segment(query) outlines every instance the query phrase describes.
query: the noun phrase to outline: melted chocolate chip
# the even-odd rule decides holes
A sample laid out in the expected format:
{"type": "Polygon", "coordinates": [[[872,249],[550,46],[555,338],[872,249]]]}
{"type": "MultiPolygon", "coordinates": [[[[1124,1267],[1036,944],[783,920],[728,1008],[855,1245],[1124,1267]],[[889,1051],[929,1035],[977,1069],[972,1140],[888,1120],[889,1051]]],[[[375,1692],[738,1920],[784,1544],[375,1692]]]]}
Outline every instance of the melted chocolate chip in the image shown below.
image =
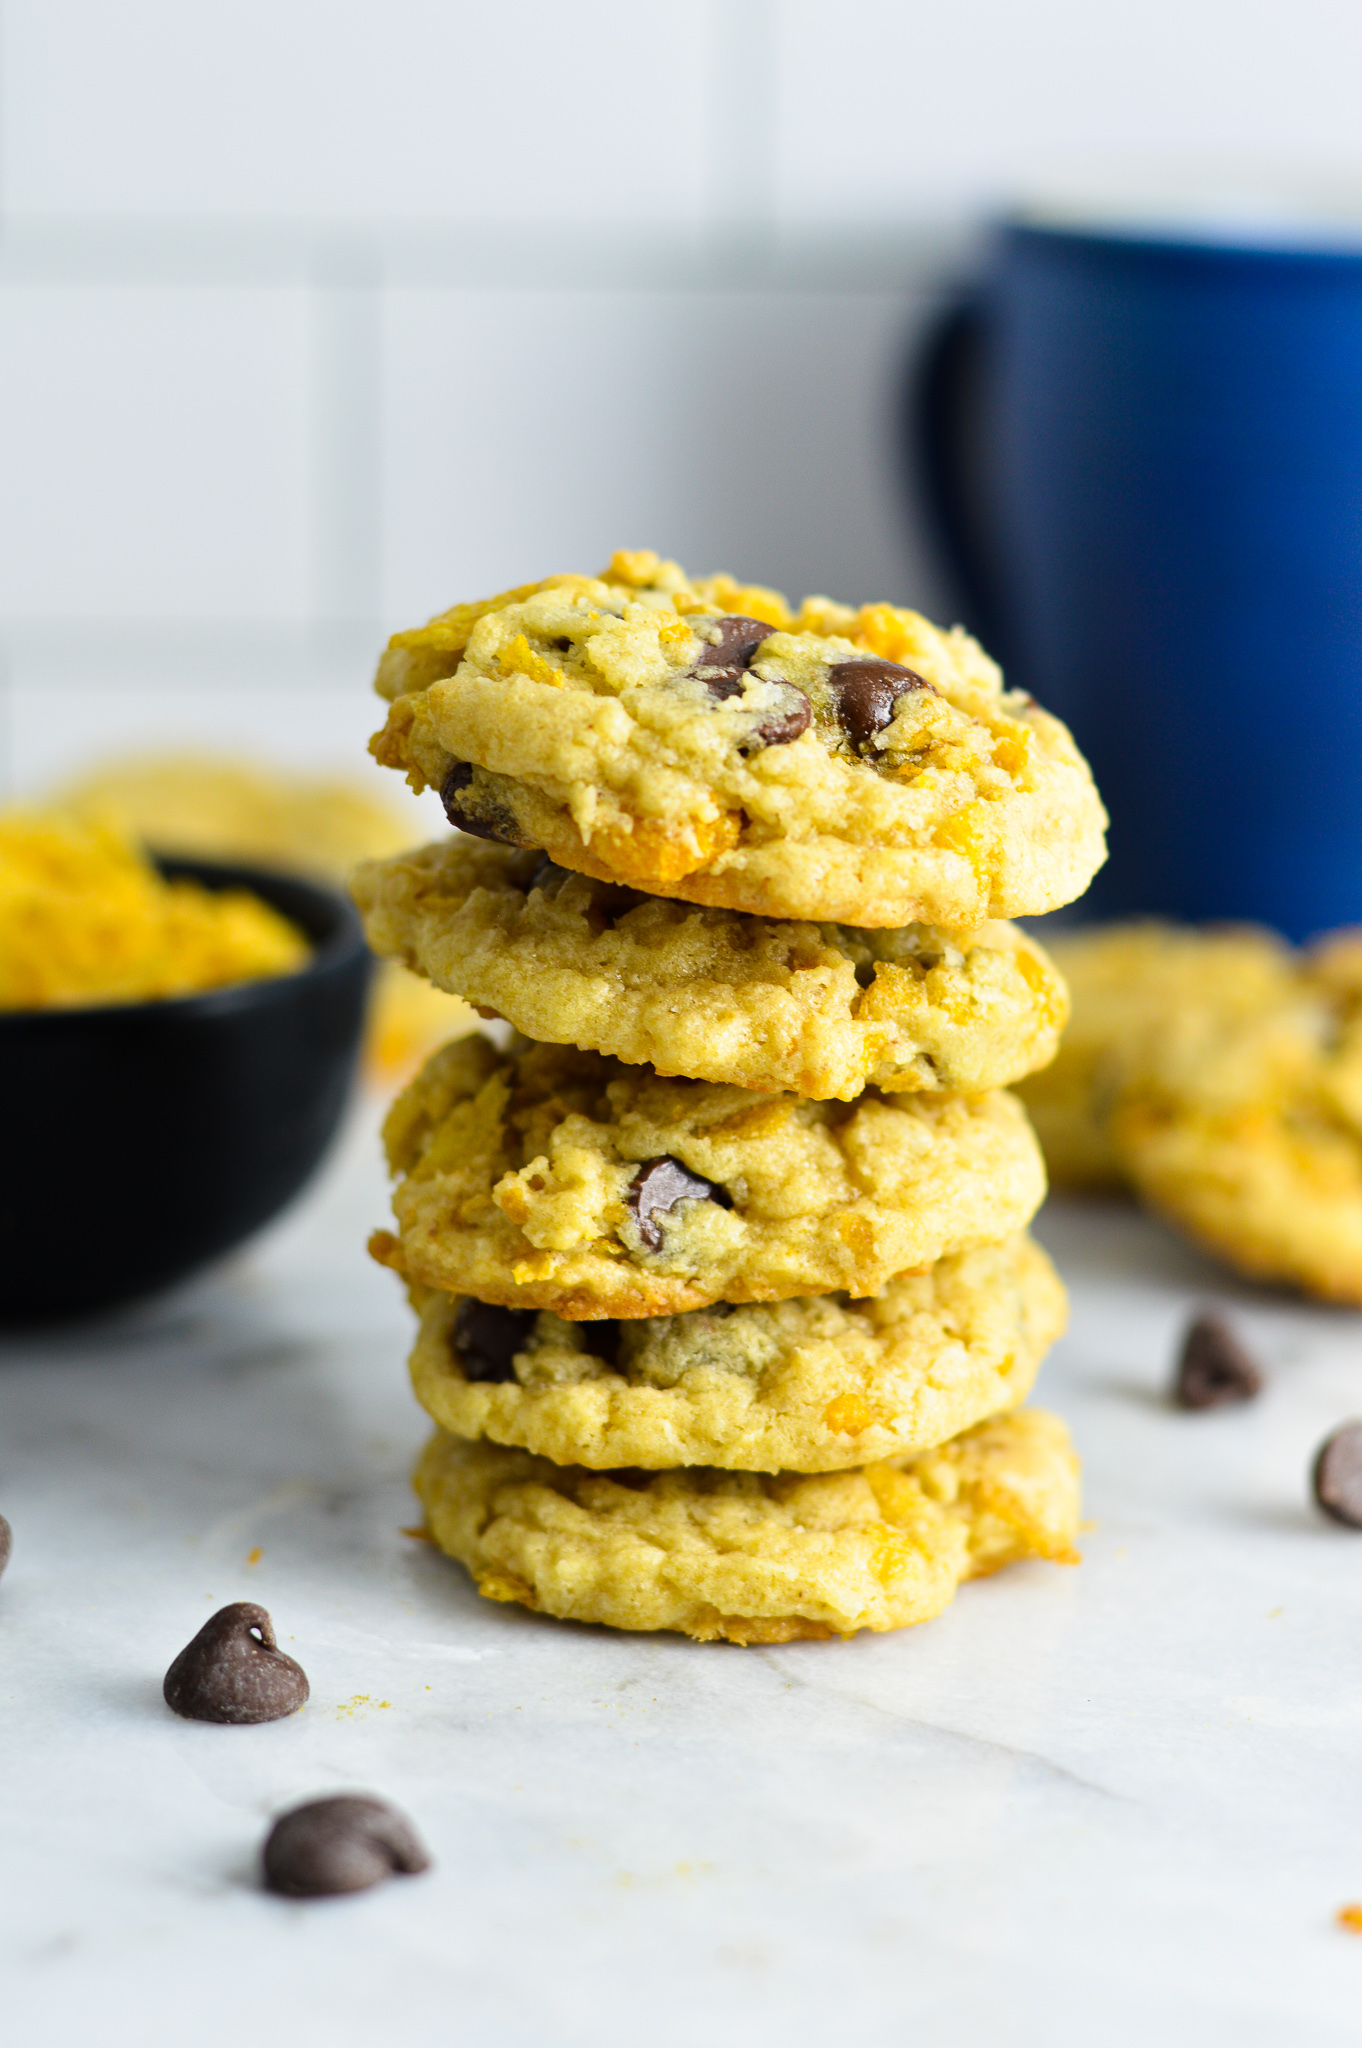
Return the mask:
{"type": "Polygon", "coordinates": [[[0,1576],[2,1576],[11,1556],[12,1548],[12,1533],[10,1524],[4,1517],[0,1515],[0,1576]]]}
{"type": "Polygon", "coordinates": [[[339,1795],[307,1802],[283,1814],[272,1826],[263,1849],[264,1881],[268,1888],[289,1897],[313,1897],[340,1894],[368,1888],[395,1873],[416,1874],[430,1867],[430,1855],[406,1817],[386,1801],[367,1796],[339,1795]]]}
{"type": "Polygon", "coordinates": [[[1196,1316],[1186,1330],[1177,1366],[1173,1392],[1175,1402],[1184,1409],[1203,1410],[1252,1399],[1263,1385],[1261,1370],[1231,1328],[1218,1315],[1207,1313],[1196,1316]]]}
{"type": "Polygon", "coordinates": [[[517,844],[517,838],[514,823],[506,813],[485,804],[472,808],[465,795],[474,781],[474,769],[470,763],[453,762],[441,785],[440,796],[448,822],[456,828],[474,836],[500,843],[517,844]]]}
{"type": "Polygon", "coordinates": [[[682,1199],[707,1199],[725,1208],[732,1208],[731,1198],[722,1186],[692,1172],[671,1155],[664,1155],[643,1163],[629,1185],[625,1200],[637,1219],[640,1237],[645,1248],[656,1250],[662,1245],[663,1236],[662,1225],[657,1219],[682,1199]]]}
{"type": "Polygon", "coordinates": [[[933,686],[912,670],[879,658],[863,657],[836,664],[829,672],[829,685],[833,693],[838,718],[853,745],[863,752],[872,738],[891,722],[898,698],[910,690],[933,690],[933,686]]]}
{"type": "Polygon", "coordinates": [[[536,1321],[536,1311],[515,1309],[484,1303],[465,1296],[461,1301],[454,1320],[453,1340],[463,1372],[470,1382],[508,1382],[514,1380],[514,1356],[524,1347],[536,1321]]]}
{"type": "Polygon", "coordinates": [[[163,1689],[167,1704],[181,1717],[224,1724],[255,1724],[282,1718],[302,1708],[309,1696],[309,1683],[301,1667],[277,1646],[271,1617],[261,1606],[238,1601],[216,1612],[172,1663],[165,1677],[163,1689]]]}
{"type": "Polygon", "coordinates": [[[1322,1445],[1315,1460],[1312,1476],[1314,1494],[1319,1506],[1335,1521],[1352,1528],[1362,1528],[1362,1423],[1350,1422],[1337,1429],[1322,1445]]]}
{"type": "Polygon", "coordinates": [[[744,677],[757,650],[775,629],[760,621],[736,614],[697,624],[696,629],[702,641],[702,652],[688,674],[704,681],[710,694],[718,700],[741,693],[744,677]]]}
{"type": "Polygon", "coordinates": [[[763,713],[749,736],[739,743],[738,751],[744,755],[772,746],[788,744],[801,736],[809,727],[812,717],[812,706],[806,695],[792,684],[782,683],[779,703],[763,713]]]}

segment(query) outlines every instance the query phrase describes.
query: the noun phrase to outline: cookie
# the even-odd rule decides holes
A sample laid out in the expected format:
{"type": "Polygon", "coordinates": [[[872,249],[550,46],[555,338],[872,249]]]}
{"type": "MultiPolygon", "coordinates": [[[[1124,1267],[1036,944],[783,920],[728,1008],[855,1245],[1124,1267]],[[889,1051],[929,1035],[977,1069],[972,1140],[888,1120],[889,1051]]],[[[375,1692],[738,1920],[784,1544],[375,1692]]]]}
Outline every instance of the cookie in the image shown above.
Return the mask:
{"type": "Polygon", "coordinates": [[[436,1422],[455,1435],[519,1446],[563,1464],[657,1469],[698,1464],[742,1470],[820,1472],[919,1451],[1025,1399],[1044,1353],[1064,1329],[1065,1293],[1045,1253],[1023,1233],[1008,1240],[940,1260],[925,1273],[899,1278],[873,1297],[855,1300],[841,1294],[741,1306],[723,1304],[670,1317],[579,1323],[430,1292],[424,1301],[411,1370],[416,1397],[436,1422]]]}
{"type": "Polygon", "coordinates": [[[893,928],[915,922],[968,930],[988,918],[1044,912],[1076,898],[1104,859],[1102,806],[1067,730],[1022,693],[1004,692],[998,669],[959,628],[945,634],[909,610],[808,600],[796,616],[775,593],[744,591],[722,578],[696,583],[651,555],[617,555],[602,579],[562,575],[450,613],[396,639],[379,670],[379,690],[392,698],[387,723],[372,745],[379,760],[440,791],[451,822],[482,837],[545,850],[558,865],[655,894],[782,918],[893,928]]]}
{"type": "Polygon", "coordinates": [[[1109,1137],[1123,1170],[1141,1198],[1240,1271],[1254,1278],[1287,1283],[1328,1299],[1362,1305],[1362,936],[1346,932],[1298,960],[1286,986],[1253,1008],[1232,1009],[1205,991],[1199,1003],[1171,1017],[1162,1037],[1127,1078],[1108,1120],[1109,1137]]]}
{"type": "Polygon", "coordinates": [[[374,1253],[419,1284],[516,1308],[548,1309],[569,1320],[668,1315],[718,1302],[772,1301],[843,1288],[857,1297],[875,1293],[896,1275],[1010,1234],[1028,1221],[1044,1195],[1043,1163],[1023,1111],[1007,1093],[884,1095],[871,1088],[849,1105],[658,1076],[599,1054],[518,1040],[504,1054],[479,1034],[442,1048],[396,1101],[384,1126],[400,1237],[379,1233],[374,1253]]]}
{"type": "Polygon", "coordinates": [[[1055,1059],[1017,1086],[1041,1142],[1051,1180],[1056,1187],[1098,1189],[1122,1186],[1128,1177],[1111,1141],[1109,1121],[1126,1085],[1177,1038],[1185,1047],[1217,1038],[1230,1018],[1256,1018],[1295,1001],[1298,993],[1291,953],[1274,934],[1251,927],[1194,929],[1148,920],[1048,936],[1047,945],[1070,991],[1071,1014],[1055,1059]]]}
{"type": "Polygon", "coordinates": [[[1096,930],[1053,942],[1073,990],[1073,1019],[1053,1068],[1022,1085],[1057,1183],[1120,1181],[1202,1244],[1251,1277],[1288,1283],[1331,1299],[1362,1303],[1362,937],[1346,931],[1298,955],[1272,934],[1250,928],[1194,929],[1149,923],[1096,930]]]}
{"type": "Polygon", "coordinates": [[[363,864],[350,884],[372,946],[539,1040],[598,1050],[665,1075],[683,1075],[761,1091],[789,1090],[819,1099],[853,1099],[869,1081],[888,1092],[946,1087],[975,1092],[1006,1084],[1051,1059],[1068,1009],[1063,983],[1040,948],[1015,927],[997,922],[960,936],[923,926],[881,932],[767,920],[648,896],[557,868],[542,857],[459,837],[405,856],[363,864]]]}
{"type": "Polygon", "coordinates": [[[772,1643],[898,1628],[930,1619],[948,1604],[960,1582],[1029,1556],[1071,1563],[1079,1510],[1078,1467],[1064,1425],[1044,1412],[1025,1409],[978,1426],[930,1452],[821,1475],[733,1473],[703,1467],[657,1473],[597,1473],[437,1431],[421,1459],[414,1481],[436,1543],[470,1570],[483,1594],[565,1618],[633,1630],[677,1630],[701,1640],[772,1643]]]}

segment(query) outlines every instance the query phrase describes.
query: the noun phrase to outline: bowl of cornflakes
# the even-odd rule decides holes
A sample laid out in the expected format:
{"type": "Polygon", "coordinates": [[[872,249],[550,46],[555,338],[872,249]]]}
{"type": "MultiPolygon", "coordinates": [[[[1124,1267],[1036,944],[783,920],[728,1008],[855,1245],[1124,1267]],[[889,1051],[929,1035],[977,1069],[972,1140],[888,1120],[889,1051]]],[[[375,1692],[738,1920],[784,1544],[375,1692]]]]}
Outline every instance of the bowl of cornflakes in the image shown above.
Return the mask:
{"type": "Polygon", "coordinates": [[[0,1321],[11,1324],[86,1314],[160,1290],[233,1249],[279,1212],[311,1178],[337,1131],[350,1093],[361,1045],[371,963],[355,911],[339,893],[316,882],[262,868],[180,858],[151,860],[111,822],[51,811],[0,814],[0,1321]]]}

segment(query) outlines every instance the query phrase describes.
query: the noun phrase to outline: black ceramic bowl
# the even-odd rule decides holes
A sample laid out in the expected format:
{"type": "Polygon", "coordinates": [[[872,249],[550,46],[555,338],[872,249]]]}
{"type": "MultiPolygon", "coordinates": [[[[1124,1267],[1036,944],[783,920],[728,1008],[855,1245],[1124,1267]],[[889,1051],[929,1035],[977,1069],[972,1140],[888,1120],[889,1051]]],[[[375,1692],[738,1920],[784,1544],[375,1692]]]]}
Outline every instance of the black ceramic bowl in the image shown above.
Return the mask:
{"type": "Polygon", "coordinates": [[[360,1045],[371,962],[356,913],[341,895],[298,878],[242,867],[166,859],[161,868],[214,888],[247,887],[301,927],[314,947],[306,966],[294,973],[179,998],[116,1006],[0,1013],[0,1321],[10,1325],[89,1312],[162,1289],[237,1245],[281,1210],[313,1174],[337,1129],[350,1091],[360,1045]]]}

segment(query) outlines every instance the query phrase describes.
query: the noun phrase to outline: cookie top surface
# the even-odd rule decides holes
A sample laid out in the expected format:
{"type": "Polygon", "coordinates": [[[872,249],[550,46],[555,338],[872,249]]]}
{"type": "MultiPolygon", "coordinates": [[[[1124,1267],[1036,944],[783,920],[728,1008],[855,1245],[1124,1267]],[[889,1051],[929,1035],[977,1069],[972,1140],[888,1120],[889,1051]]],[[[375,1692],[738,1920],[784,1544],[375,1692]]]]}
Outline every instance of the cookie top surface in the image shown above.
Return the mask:
{"type": "Polygon", "coordinates": [[[393,1105],[385,1127],[400,1238],[377,1234],[374,1253],[419,1284],[508,1306],[551,1310],[569,1320],[674,1314],[720,1301],[773,1301],[840,1288],[862,1296],[951,1252],[998,1240],[1029,1222],[1045,1191],[1040,1155],[1023,1112],[1007,1093],[885,1096],[868,1089],[851,1106],[659,1076],[602,1055],[518,1041],[504,1054],[479,1035],[443,1047],[393,1105]]]}
{"type": "Polygon", "coordinates": [[[887,931],[771,920],[653,897],[556,867],[541,856],[459,837],[405,856],[366,863],[351,880],[372,947],[508,1021],[530,1038],[602,1051],[660,1073],[849,1101],[869,1082],[887,1091],[954,1088],[975,1092],[1006,1084],[1051,1059],[1068,1009],[1063,983],[1040,947],[1013,926],[997,922],[960,936],[922,925],[887,931]]]}
{"type": "Polygon", "coordinates": [[[703,1640],[767,1643],[901,1627],[928,1619],[946,1607],[960,1582],[1028,1556],[1071,1562],[1079,1509],[1078,1470],[1063,1424],[1043,1411],[1025,1410],[984,1424],[920,1456],[820,1476],[762,1475],[697,1468],[656,1473],[599,1473],[556,1465],[523,1451],[436,1434],[420,1462],[415,1480],[436,1543],[467,1566],[485,1595],[567,1618],[634,1630],[672,1629],[703,1640]]]}
{"type": "Polygon", "coordinates": [[[937,1262],[926,1273],[900,1278],[868,1300],[837,1294],[619,1322],[578,1322],[431,1293],[424,1301],[411,1370],[416,1397],[434,1420],[453,1434],[523,1447],[561,1464],[659,1469],[694,1464],[771,1472],[836,1470],[929,1447],[1025,1399],[1045,1351],[1062,1331],[1067,1306],[1063,1289],[1045,1253],[1023,1233],[937,1262]]]}
{"type": "Polygon", "coordinates": [[[998,670],[963,631],[941,632],[917,614],[887,605],[852,608],[812,598],[794,615],[779,595],[712,578],[694,582],[653,555],[617,555],[603,578],[559,576],[450,613],[396,638],[381,662],[377,687],[392,700],[387,724],[373,745],[379,759],[442,791],[451,822],[489,838],[546,850],[560,865],[648,891],[765,915],[888,927],[918,921],[966,930],[990,917],[1042,913],[1080,895],[1103,858],[1104,812],[1068,732],[1024,694],[1004,692],[998,670]]]}

